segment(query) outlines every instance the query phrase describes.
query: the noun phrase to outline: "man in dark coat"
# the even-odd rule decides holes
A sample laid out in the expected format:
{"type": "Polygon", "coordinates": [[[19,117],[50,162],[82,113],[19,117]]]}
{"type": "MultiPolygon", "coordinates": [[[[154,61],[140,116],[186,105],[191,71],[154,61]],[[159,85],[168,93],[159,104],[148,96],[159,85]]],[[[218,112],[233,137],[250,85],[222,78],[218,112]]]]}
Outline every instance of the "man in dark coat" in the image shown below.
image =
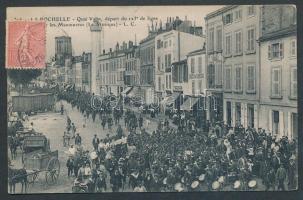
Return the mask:
{"type": "Polygon", "coordinates": [[[74,161],[72,157],[70,156],[67,161],[66,166],[68,170],[68,177],[72,176],[73,171],[74,167],[74,161]]]}
{"type": "Polygon", "coordinates": [[[75,138],[75,145],[81,145],[82,139],[80,135],[79,134],[78,132],[75,138]]]}
{"type": "Polygon", "coordinates": [[[283,192],[285,189],[284,182],[286,178],[286,171],[283,165],[284,164],[280,164],[280,166],[277,171],[276,174],[276,179],[278,184],[278,188],[276,189],[280,190],[280,188],[283,192]]]}
{"type": "Polygon", "coordinates": [[[110,182],[112,185],[112,191],[115,192],[119,192],[119,191],[122,187],[122,182],[123,178],[122,176],[117,169],[116,169],[112,175],[110,181],[110,182]]]}
{"type": "Polygon", "coordinates": [[[95,151],[97,151],[99,142],[99,139],[95,133],[92,143],[95,151]]]}

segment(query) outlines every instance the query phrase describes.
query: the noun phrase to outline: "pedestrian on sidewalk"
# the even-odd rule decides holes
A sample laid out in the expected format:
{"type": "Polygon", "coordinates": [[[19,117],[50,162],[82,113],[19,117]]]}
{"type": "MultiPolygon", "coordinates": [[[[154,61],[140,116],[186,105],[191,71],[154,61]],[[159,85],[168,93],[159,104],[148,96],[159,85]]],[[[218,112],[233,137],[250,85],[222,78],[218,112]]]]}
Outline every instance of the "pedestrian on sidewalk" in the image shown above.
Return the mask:
{"type": "Polygon", "coordinates": [[[80,135],[79,134],[78,132],[75,138],[75,145],[76,145],[80,146],[82,142],[82,139],[80,135]]]}
{"type": "Polygon", "coordinates": [[[99,139],[95,133],[92,143],[95,151],[99,150],[98,149],[99,139]]]}
{"type": "Polygon", "coordinates": [[[86,126],[87,119],[86,114],[84,114],[83,119],[83,128],[87,127],[86,126]]]}
{"type": "Polygon", "coordinates": [[[72,138],[75,138],[76,128],[73,122],[72,124],[71,130],[72,134],[72,138]]]}
{"type": "Polygon", "coordinates": [[[140,113],[139,120],[139,128],[141,129],[143,125],[143,118],[141,114],[140,113]]]}
{"type": "Polygon", "coordinates": [[[107,122],[105,115],[104,117],[103,115],[101,124],[103,128],[104,131],[106,124],[106,120],[107,122]]]}
{"type": "Polygon", "coordinates": [[[110,133],[112,129],[112,125],[113,121],[111,117],[108,117],[108,122],[107,120],[108,124],[108,128],[110,131],[110,133]]]}
{"type": "Polygon", "coordinates": [[[72,176],[73,175],[74,163],[73,157],[70,155],[68,159],[66,164],[68,171],[68,177],[72,176]]]}
{"type": "Polygon", "coordinates": [[[284,184],[286,177],[287,173],[286,175],[286,171],[282,163],[281,163],[279,168],[278,169],[276,173],[276,180],[278,184],[278,188],[276,189],[284,191],[285,190],[285,186],[284,184]]]}

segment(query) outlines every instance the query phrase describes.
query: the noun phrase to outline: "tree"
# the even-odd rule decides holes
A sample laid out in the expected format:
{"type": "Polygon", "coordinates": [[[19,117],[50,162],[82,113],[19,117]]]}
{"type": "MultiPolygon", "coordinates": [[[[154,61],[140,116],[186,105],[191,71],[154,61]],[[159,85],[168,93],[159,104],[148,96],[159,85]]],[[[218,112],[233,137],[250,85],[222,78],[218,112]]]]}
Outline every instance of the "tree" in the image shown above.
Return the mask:
{"type": "Polygon", "coordinates": [[[42,71],[41,69],[25,69],[27,70],[21,69],[11,69],[7,70],[8,75],[10,79],[15,85],[15,86],[19,86],[22,85],[22,86],[26,85],[32,81],[34,79],[41,75],[42,71]]]}

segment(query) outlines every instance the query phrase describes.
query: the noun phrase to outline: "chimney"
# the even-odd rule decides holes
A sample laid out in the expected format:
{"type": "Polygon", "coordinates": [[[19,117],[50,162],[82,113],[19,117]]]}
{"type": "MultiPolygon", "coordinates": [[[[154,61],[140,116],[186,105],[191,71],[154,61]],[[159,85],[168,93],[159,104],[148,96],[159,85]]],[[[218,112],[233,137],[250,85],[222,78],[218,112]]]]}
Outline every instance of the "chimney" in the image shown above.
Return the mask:
{"type": "Polygon", "coordinates": [[[110,48],[110,54],[112,52],[112,48],[110,48]]]}
{"type": "Polygon", "coordinates": [[[103,49],[103,54],[105,54],[105,49],[103,49]]]}
{"type": "Polygon", "coordinates": [[[116,47],[116,51],[120,50],[119,49],[119,43],[117,41],[116,47]]]}

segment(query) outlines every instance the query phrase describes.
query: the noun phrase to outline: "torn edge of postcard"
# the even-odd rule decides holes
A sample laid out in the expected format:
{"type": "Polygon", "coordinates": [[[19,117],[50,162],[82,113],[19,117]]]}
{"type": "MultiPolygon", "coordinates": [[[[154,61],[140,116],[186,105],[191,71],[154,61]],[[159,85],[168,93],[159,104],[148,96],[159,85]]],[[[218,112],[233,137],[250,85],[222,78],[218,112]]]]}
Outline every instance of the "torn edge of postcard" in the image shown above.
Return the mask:
{"type": "Polygon", "coordinates": [[[8,69],[38,69],[45,68],[46,50],[46,23],[43,21],[36,22],[30,21],[7,21],[6,26],[7,33],[6,36],[6,63],[5,67],[8,69]]]}

